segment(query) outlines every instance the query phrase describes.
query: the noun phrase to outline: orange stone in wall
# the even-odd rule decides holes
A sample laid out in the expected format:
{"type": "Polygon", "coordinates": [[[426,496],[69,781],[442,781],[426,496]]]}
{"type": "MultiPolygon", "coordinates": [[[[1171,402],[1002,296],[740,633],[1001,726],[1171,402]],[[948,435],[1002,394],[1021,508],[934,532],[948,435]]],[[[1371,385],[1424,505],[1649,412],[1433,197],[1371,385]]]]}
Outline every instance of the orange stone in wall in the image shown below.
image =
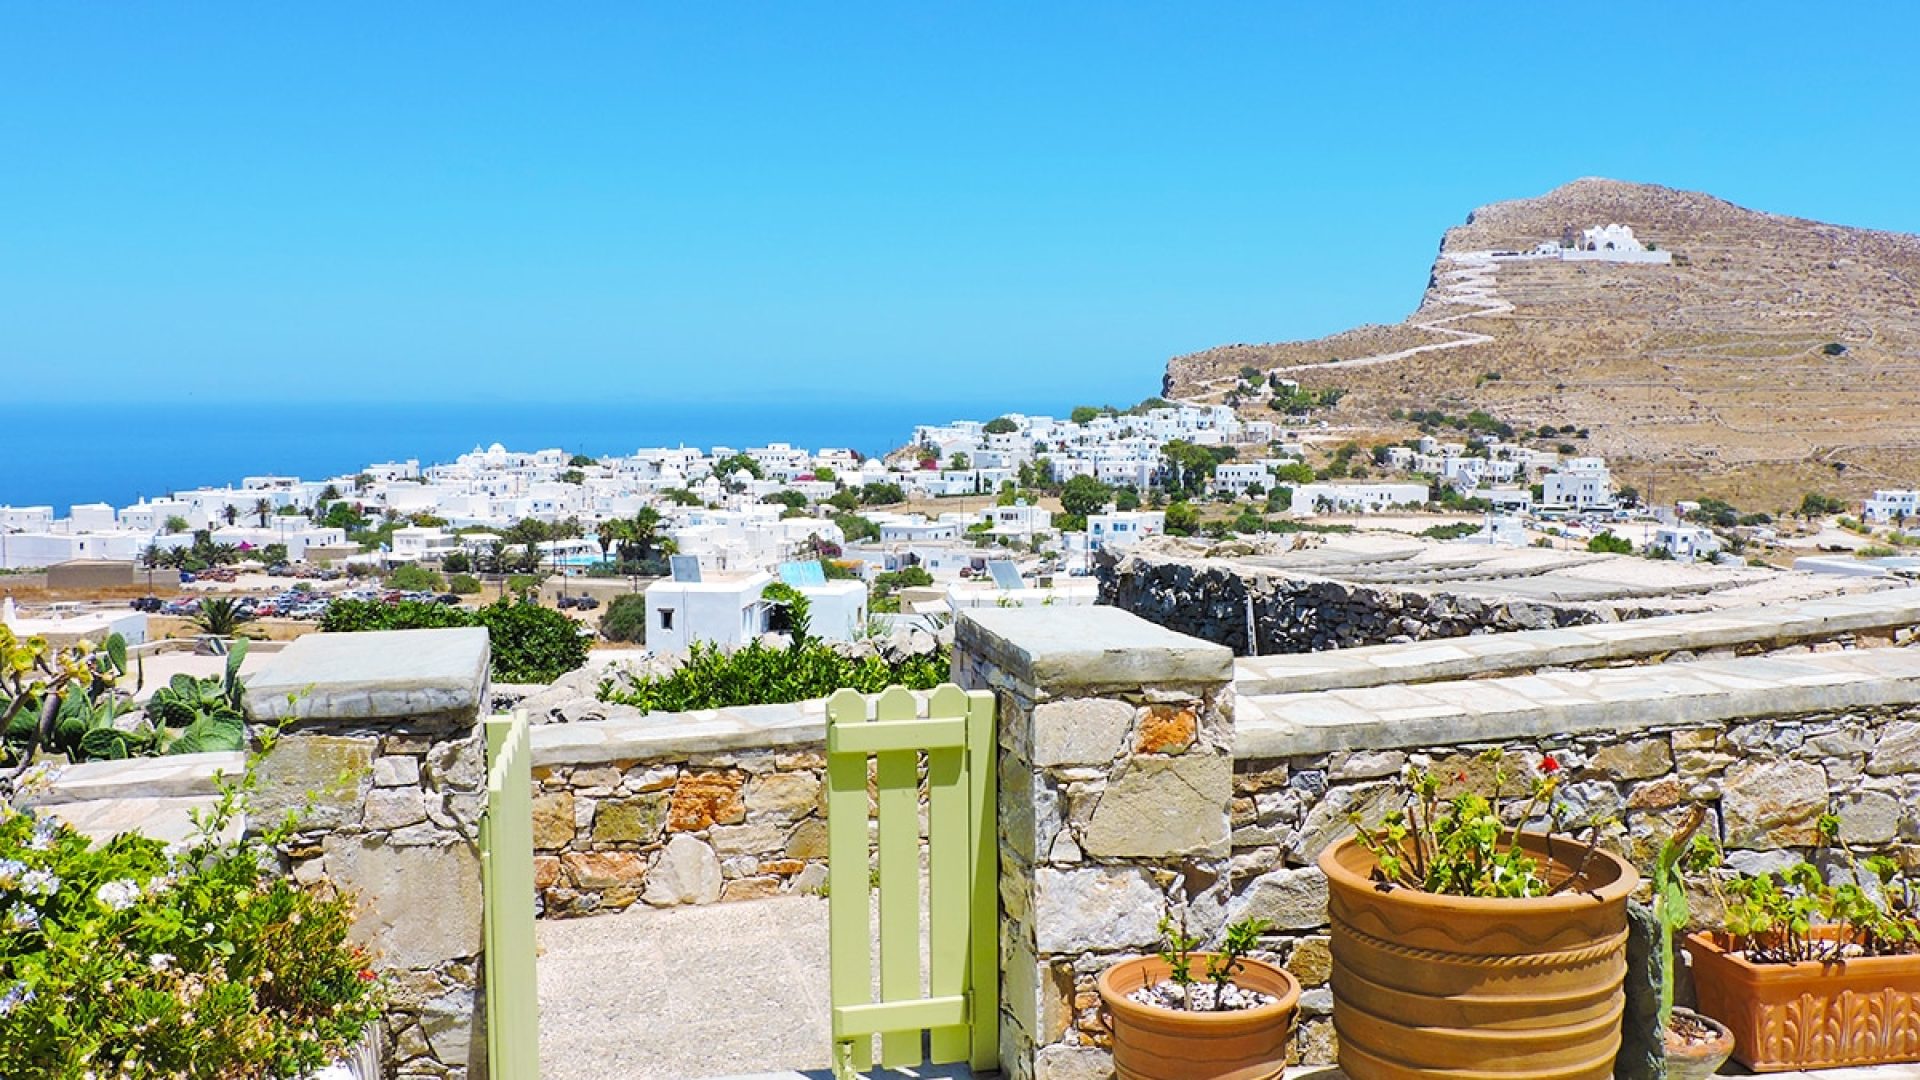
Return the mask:
{"type": "Polygon", "coordinates": [[[671,830],[688,832],[704,830],[715,824],[734,824],[745,820],[746,812],[741,793],[745,778],[743,773],[722,771],[682,775],[673,788],[670,805],[669,826],[671,830]]]}

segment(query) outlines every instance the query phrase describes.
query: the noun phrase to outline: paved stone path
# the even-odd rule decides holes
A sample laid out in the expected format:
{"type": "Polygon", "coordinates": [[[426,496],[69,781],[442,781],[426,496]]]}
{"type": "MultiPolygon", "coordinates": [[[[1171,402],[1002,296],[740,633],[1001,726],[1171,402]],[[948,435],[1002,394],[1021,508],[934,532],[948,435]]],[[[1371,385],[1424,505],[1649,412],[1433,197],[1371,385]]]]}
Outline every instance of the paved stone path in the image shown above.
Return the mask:
{"type": "MultiPolygon", "coordinates": [[[[579,1080],[829,1080],[827,902],[819,897],[789,897],[670,909],[635,908],[619,914],[541,922],[538,927],[542,1075],[579,1080]]],[[[1772,1075],[1780,1080],[1920,1080],[1920,1064],[1772,1075]]],[[[871,1080],[967,1080],[972,1074],[960,1065],[868,1073],[871,1080]]],[[[1287,1080],[1343,1080],[1338,1069],[1323,1066],[1288,1069],[1287,1080]]]]}

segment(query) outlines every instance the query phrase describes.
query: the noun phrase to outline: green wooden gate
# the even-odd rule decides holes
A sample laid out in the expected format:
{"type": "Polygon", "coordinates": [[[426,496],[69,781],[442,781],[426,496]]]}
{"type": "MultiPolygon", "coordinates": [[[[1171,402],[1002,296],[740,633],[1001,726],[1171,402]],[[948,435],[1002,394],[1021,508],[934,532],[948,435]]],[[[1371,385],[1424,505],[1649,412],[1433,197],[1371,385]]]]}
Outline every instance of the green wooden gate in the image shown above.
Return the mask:
{"type": "Polygon", "coordinates": [[[948,683],[928,694],[923,717],[920,698],[896,686],[871,701],[852,690],[840,690],[828,700],[827,744],[831,993],[835,1077],[845,1080],[872,1066],[872,1035],[881,1036],[880,1065],[890,1067],[923,1063],[922,1032],[928,1033],[926,1060],[937,1063],[967,1062],[974,1071],[997,1069],[998,987],[997,924],[997,854],[994,699],[989,692],[966,692],[948,683]],[[920,925],[920,772],[925,757],[929,922],[927,982],[922,988],[920,925]],[[869,888],[877,879],[879,895],[879,1000],[874,1001],[869,888]],[[869,758],[877,829],[877,876],[869,878],[869,758]]]}
{"type": "Polygon", "coordinates": [[[480,852],[483,883],[486,1024],[489,1074],[495,1080],[539,1080],[538,992],[535,972],[534,897],[529,726],[524,713],[488,718],[484,723],[488,765],[486,810],[480,825],[480,852]]]}

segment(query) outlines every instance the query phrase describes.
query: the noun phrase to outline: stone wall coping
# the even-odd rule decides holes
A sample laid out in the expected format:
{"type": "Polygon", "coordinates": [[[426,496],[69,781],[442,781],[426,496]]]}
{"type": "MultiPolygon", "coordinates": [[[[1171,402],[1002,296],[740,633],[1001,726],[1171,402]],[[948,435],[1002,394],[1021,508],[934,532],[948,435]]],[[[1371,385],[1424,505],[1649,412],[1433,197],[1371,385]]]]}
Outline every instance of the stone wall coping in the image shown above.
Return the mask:
{"type": "Polygon", "coordinates": [[[248,714],[255,722],[275,722],[291,718],[303,721],[358,721],[464,713],[478,715],[489,683],[490,646],[486,629],[477,627],[309,634],[297,639],[246,680],[248,714]]]}
{"type": "MultiPolygon", "coordinates": [[[[824,745],[826,734],[826,698],[790,703],[730,707],[682,712],[664,712],[561,724],[541,724],[530,728],[530,744],[534,766],[562,766],[656,759],[689,754],[778,749],[824,745]]],[[[911,691],[921,716],[925,716],[932,691],[911,691]]],[[[865,698],[870,719],[877,694],[865,698]]]]}
{"type": "Polygon", "coordinates": [[[956,624],[956,652],[970,651],[990,659],[1017,678],[1059,697],[1082,688],[1227,682],[1233,676],[1233,657],[1230,649],[1164,628],[1113,606],[1059,608],[984,608],[962,612],[956,624]]]}
{"type": "Polygon", "coordinates": [[[1498,742],[1545,736],[1642,730],[1653,727],[1696,726],[1754,718],[1920,704],[1920,650],[1887,648],[1792,656],[1766,656],[1587,671],[1564,671],[1479,680],[1344,689],[1237,698],[1235,757],[1246,760],[1332,752],[1498,742]]]}
{"type": "Polygon", "coordinates": [[[1668,652],[1722,648],[1751,644],[1778,646],[1870,630],[1889,630],[1920,625],[1920,587],[1842,595],[1778,606],[1756,606],[1560,628],[1239,659],[1235,665],[1236,691],[1241,697],[1434,681],[1500,672],[1637,658],[1668,652]]]}
{"type": "Polygon", "coordinates": [[[222,774],[237,778],[246,770],[244,752],[211,752],[109,761],[97,761],[63,766],[51,781],[21,796],[21,806],[46,806],[106,799],[178,798],[211,795],[217,791],[216,778],[222,774]]]}

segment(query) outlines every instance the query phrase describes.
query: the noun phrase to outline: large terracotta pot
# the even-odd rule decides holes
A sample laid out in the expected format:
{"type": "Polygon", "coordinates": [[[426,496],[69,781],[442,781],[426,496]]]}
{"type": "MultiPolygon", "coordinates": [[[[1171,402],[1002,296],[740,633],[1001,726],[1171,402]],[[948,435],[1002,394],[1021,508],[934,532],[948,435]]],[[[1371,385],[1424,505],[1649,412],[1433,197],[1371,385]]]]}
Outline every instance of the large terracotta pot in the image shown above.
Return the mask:
{"type": "MultiPolygon", "coordinates": [[[[1612,1075],[1624,1006],[1626,900],[1640,879],[1631,864],[1600,849],[1585,866],[1585,888],[1548,897],[1513,899],[1442,896],[1373,882],[1374,857],[1350,837],[1325,848],[1318,861],[1329,882],[1334,1011],[1340,1066],[1352,1080],[1408,1080],[1412,1078],[1604,1080],[1612,1075]]],[[[1578,865],[1586,846],[1561,837],[1553,843],[1553,873],[1563,877],[1578,865]]],[[[1526,833],[1519,838],[1523,848],[1546,860],[1545,837],[1526,833]]]]}
{"type": "Polygon", "coordinates": [[[1755,1071],[1765,1072],[1920,1061],[1920,955],[1857,958],[1838,963],[1754,964],[1730,949],[1732,942],[1719,934],[1692,934],[1684,944],[1691,957],[1699,1011],[1725,1024],[1735,1036],[1734,1058],[1755,1071]]]}
{"type": "MultiPolygon", "coordinates": [[[[1252,959],[1244,959],[1244,968],[1233,980],[1238,986],[1275,996],[1275,1003],[1253,1009],[1222,1012],[1175,1011],[1136,1003],[1126,996],[1141,987],[1166,981],[1170,968],[1156,956],[1118,962],[1100,975],[1097,985],[1111,1037],[1115,1072],[1121,1080],[1265,1080],[1282,1075],[1301,988],[1289,971],[1252,959]]],[[[1208,954],[1194,954],[1194,972],[1203,971],[1208,954]]]]}

